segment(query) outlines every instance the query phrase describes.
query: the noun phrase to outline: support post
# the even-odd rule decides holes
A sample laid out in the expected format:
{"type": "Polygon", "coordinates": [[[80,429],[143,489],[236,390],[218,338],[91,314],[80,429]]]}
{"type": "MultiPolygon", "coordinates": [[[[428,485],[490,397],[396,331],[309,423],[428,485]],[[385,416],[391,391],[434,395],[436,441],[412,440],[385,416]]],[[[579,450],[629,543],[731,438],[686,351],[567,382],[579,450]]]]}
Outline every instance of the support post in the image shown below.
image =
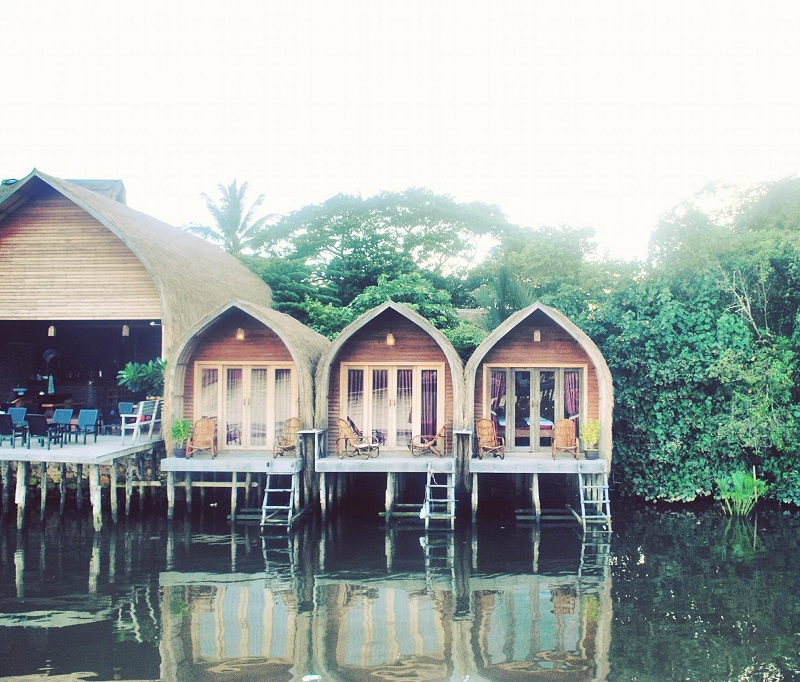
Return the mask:
{"type": "Polygon", "coordinates": [[[532,500],[537,522],[540,520],[541,514],[541,505],[539,489],[539,481],[538,472],[534,472],[532,475],[532,500]]]}
{"type": "Polygon", "coordinates": [[[115,525],[118,521],[118,491],[117,487],[118,483],[118,472],[116,460],[112,460],[110,464],[109,473],[109,484],[110,506],[112,521],[115,525]]]}
{"type": "Polygon", "coordinates": [[[133,489],[134,459],[131,455],[126,458],[126,469],[125,492],[125,516],[128,517],[131,512],[131,508],[133,489]]]}
{"type": "Polygon", "coordinates": [[[88,476],[89,480],[89,496],[92,510],[93,526],[96,531],[102,530],[102,499],[100,479],[99,465],[93,464],[89,466],[88,476]]]}
{"type": "Polygon", "coordinates": [[[64,516],[67,496],[67,484],[66,477],[67,469],[65,463],[61,463],[59,468],[60,474],[59,490],[60,492],[59,513],[62,518],[64,516]]]}
{"type": "Polygon", "coordinates": [[[21,530],[24,526],[25,515],[26,509],[30,467],[29,462],[17,461],[17,472],[15,502],[17,506],[17,528],[21,530]]]}
{"type": "Polygon", "coordinates": [[[192,472],[185,472],[185,497],[186,511],[190,516],[192,512],[192,472]]]}
{"type": "Polygon", "coordinates": [[[167,517],[169,521],[172,521],[174,517],[175,499],[175,474],[172,470],[166,472],[167,503],[167,517]]]}
{"type": "Polygon", "coordinates": [[[76,485],[77,507],[78,511],[81,512],[83,505],[82,487],[83,475],[83,464],[76,464],[76,485]]]}
{"type": "Polygon", "coordinates": [[[11,464],[9,460],[5,460],[0,463],[0,476],[2,479],[2,510],[3,516],[9,512],[10,504],[10,492],[11,470],[11,464]]]}
{"type": "Polygon", "coordinates": [[[231,494],[231,504],[230,517],[232,522],[234,522],[236,518],[237,496],[238,475],[235,471],[232,473],[231,494]]]}
{"type": "Polygon", "coordinates": [[[385,516],[388,523],[390,519],[393,511],[395,502],[395,494],[396,476],[395,472],[387,472],[387,480],[385,498],[385,516]]]}
{"type": "Polygon", "coordinates": [[[40,521],[44,522],[46,509],[47,487],[47,464],[44,460],[41,464],[40,491],[41,495],[40,502],[40,521]]]}
{"type": "Polygon", "coordinates": [[[325,521],[327,508],[327,474],[324,472],[320,472],[319,479],[319,500],[322,520],[325,521]]]}
{"type": "Polygon", "coordinates": [[[471,508],[472,514],[472,518],[473,524],[476,520],[476,518],[478,507],[478,474],[473,472],[472,479],[471,508]]]}

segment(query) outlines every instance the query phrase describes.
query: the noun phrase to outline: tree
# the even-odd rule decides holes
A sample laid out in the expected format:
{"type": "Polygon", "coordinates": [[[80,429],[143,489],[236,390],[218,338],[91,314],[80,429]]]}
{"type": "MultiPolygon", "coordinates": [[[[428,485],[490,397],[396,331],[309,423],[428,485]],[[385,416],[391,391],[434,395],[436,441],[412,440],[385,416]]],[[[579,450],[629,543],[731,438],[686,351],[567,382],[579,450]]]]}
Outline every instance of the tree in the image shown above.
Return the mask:
{"type": "Polygon", "coordinates": [[[247,181],[239,185],[235,179],[227,186],[218,183],[220,194],[219,204],[205,193],[201,193],[201,197],[205,200],[206,206],[214,221],[214,226],[189,225],[184,228],[191,233],[221,245],[226,252],[238,257],[246,251],[255,251],[262,247],[267,241],[262,232],[267,222],[275,218],[272,214],[255,219],[255,209],[263,203],[264,195],[259,195],[250,207],[246,208],[247,181]]]}

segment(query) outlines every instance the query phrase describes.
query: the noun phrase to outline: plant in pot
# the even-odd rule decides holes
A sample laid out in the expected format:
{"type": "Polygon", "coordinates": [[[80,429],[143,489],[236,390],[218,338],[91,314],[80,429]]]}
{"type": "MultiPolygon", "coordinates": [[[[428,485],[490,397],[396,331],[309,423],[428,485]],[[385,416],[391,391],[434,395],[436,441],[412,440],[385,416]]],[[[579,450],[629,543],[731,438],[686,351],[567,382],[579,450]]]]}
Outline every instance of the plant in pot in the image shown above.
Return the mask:
{"type": "Polygon", "coordinates": [[[192,428],[192,424],[190,420],[186,419],[178,419],[172,423],[170,431],[173,444],[173,457],[184,457],[186,442],[191,434],[192,428]]]}
{"type": "Polygon", "coordinates": [[[585,419],[580,427],[580,435],[582,448],[586,459],[599,459],[600,422],[596,419],[585,419]]]}

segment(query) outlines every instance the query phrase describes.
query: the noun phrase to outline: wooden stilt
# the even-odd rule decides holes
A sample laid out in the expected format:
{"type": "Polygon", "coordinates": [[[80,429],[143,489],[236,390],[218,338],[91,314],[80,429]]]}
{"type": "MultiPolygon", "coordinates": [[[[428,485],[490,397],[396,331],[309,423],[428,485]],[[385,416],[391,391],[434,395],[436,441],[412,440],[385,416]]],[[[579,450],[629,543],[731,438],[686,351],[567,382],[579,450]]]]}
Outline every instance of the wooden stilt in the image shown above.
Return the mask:
{"type": "Polygon", "coordinates": [[[540,520],[541,514],[541,505],[539,489],[539,479],[538,472],[534,472],[532,475],[532,496],[533,508],[534,508],[537,521],[540,520]]]}
{"type": "Polygon", "coordinates": [[[127,517],[131,514],[131,509],[133,489],[133,477],[135,468],[134,465],[134,456],[130,456],[126,458],[126,469],[125,492],[125,516],[127,517]]]}
{"type": "Polygon", "coordinates": [[[385,517],[388,522],[394,509],[395,499],[396,476],[395,472],[387,472],[387,480],[385,498],[385,517]]]}
{"type": "Polygon", "coordinates": [[[28,491],[30,466],[28,462],[17,461],[17,471],[15,501],[17,508],[17,525],[18,529],[22,529],[24,525],[28,491]]]}
{"type": "Polygon", "coordinates": [[[174,517],[175,501],[175,475],[173,471],[167,471],[166,474],[167,502],[167,517],[169,521],[172,521],[174,517]]]}
{"type": "Polygon", "coordinates": [[[245,477],[245,483],[244,504],[245,508],[249,508],[250,504],[251,497],[252,473],[248,471],[245,477]]]}
{"type": "Polygon", "coordinates": [[[11,462],[5,460],[0,463],[0,474],[2,478],[2,513],[4,515],[9,513],[10,506],[11,462]]]}
{"type": "Polygon", "coordinates": [[[237,472],[232,472],[231,493],[231,505],[230,516],[232,523],[236,518],[237,494],[238,476],[237,472]]]}
{"type": "Polygon", "coordinates": [[[92,511],[93,526],[96,531],[102,530],[102,490],[100,482],[100,472],[99,465],[93,464],[88,468],[89,490],[89,498],[92,511]]]}
{"type": "Polygon", "coordinates": [[[471,492],[472,521],[475,522],[478,508],[478,476],[475,472],[472,476],[472,494],[471,492]]]}
{"type": "Polygon", "coordinates": [[[187,513],[191,515],[192,511],[192,472],[186,472],[185,477],[185,497],[186,509],[187,513]]]}
{"type": "Polygon", "coordinates": [[[116,461],[112,460],[109,470],[109,484],[110,506],[112,520],[115,525],[118,521],[118,466],[116,461]]]}
{"type": "Polygon", "coordinates": [[[327,509],[327,474],[324,472],[320,472],[319,477],[319,500],[322,520],[325,521],[327,509]]]}
{"type": "Polygon", "coordinates": [[[40,502],[40,521],[44,522],[46,509],[47,487],[47,463],[43,461],[41,464],[40,491],[41,495],[40,502]]]}
{"type": "Polygon", "coordinates": [[[77,506],[78,512],[82,511],[83,501],[82,489],[83,475],[83,464],[76,464],[76,486],[77,506]]]}
{"type": "Polygon", "coordinates": [[[67,493],[67,468],[65,463],[61,463],[59,469],[60,475],[59,490],[60,494],[59,509],[59,513],[62,518],[65,512],[67,493]]]}

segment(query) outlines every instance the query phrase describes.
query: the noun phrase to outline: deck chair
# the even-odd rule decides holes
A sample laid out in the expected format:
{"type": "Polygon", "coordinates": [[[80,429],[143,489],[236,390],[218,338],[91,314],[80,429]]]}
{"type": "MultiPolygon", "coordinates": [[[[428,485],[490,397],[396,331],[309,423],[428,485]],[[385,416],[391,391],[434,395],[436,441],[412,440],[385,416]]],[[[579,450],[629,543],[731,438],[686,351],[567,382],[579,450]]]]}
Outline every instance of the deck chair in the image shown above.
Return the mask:
{"type": "Polygon", "coordinates": [[[412,456],[418,457],[427,452],[438,457],[444,457],[447,450],[446,434],[449,422],[445,421],[435,435],[421,435],[413,436],[411,441],[408,446],[411,450],[412,456]],[[441,440],[444,446],[440,449],[438,445],[441,440]]]}
{"type": "Polygon", "coordinates": [[[8,408],[7,413],[11,416],[13,423],[18,425],[24,423],[26,418],[27,408],[22,407],[22,408],[16,407],[18,408],[8,408]]]}
{"type": "Polygon", "coordinates": [[[186,444],[186,457],[189,458],[198,452],[209,452],[213,459],[217,454],[217,431],[216,420],[208,417],[203,417],[195,422],[191,435],[186,444]]]}
{"type": "Polygon", "coordinates": [[[504,460],[505,450],[505,442],[504,438],[497,435],[495,423],[490,419],[480,419],[476,421],[475,431],[477,442],[477,454],[479,459],[482,459],[485,454],[491,454],[495,457],[499,457],[504,460]]]}
{"type": "Polygon", "coordinates": [[[11,443],[11,447],[15,449],[15,441],[18,436],[24,444],[23,432],[18,431],[10,414],[0,414],[0,447],[2,446],[3,442],[7,440],[11,443]]]}
{"type": "Polygon", "coordinates": [[[337,440],[337,450],[339,458],[361,456],[366,459],[379,456],[380,443],[374,438],[367,438],[356,433],[349,420],[339,419],[339,437],[337,440]]]}
{"type": "Polygon", "coordinates": [[[59,429],[65,436],[69,433],[74,412],[74,409],[63,408],[55,409],[50,423],[51,427],[59,429]]]}
{"type": "Polygon", "coordinates": [[[578,443],[576,433],[575,422],[569,419],[556,420],[553,431],[552,446],[552,456],[554,460],[559,452],[565,452],[572,453],[575,459],[578,459],[578,443]]]}
{"type": "Polygon", "coordinates": [[[81,409],[78,414],[77,423],[72,428],[70,434],[75,436],[76,443],[79,434],[83,434],[84,438],[84,445],[87,443],[87,434],[93,434],[95,443],[97,442],[98,428],[98,414],[99,410],[95,409],[81,409]]]}
{"type": "Polygon", "coordinates": [[[27,415],[28,430],[27,447],[30,449],[32,439],[38,440],[42,447],[46,444],[49,451],[52,442],[59,442],[62,448],[65,433],[60,427],[48,423],[45,415],[35,414],[27,415]]]}
{"type": "Polygon", "coordinates": [[[296,456],[298,443],[298,434],[300,427],[300,419],[296,417],[292,417],[284,422],[282,434],[275,442],[273,455],[276,459],[278,455],[282,456],[287,452],[293,452],[296,456]]]}

